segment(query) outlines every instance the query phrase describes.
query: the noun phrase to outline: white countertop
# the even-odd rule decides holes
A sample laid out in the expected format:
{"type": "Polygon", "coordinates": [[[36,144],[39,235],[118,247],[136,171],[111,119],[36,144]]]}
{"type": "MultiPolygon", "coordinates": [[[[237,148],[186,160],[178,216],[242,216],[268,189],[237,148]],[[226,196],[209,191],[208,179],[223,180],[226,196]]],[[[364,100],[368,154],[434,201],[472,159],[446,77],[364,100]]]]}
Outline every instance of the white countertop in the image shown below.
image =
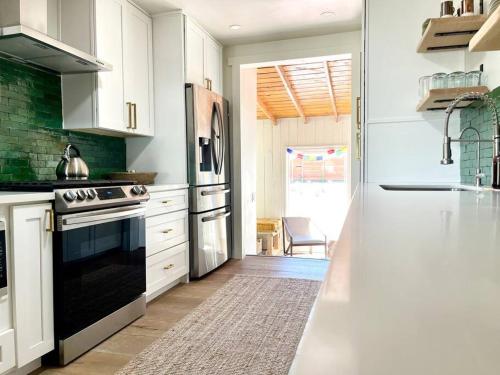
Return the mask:
{"type": "Polygon", "coordinates": [[[491,191],[477,192],[430,192],[384,191],[377,185],[365,185],[359,189],[353,200],[332,261],[307,325],[290,372],[291,375],[488,375],[500,374],[500,193],[491,191]]]}
{"type": "Polygon", "coordinates": [[[155,184],[153,185],[148,185],[147,187],[149,192],[158,192],[165,191],[178,190],[190,188],[188,184],[155,184]]]}
{"type": "Polygon", "coordinates": [[[0,191],[0,204],[10,204],[25,203],[36,202],[49,201],[54,200],[55,197],[53,192],[18,192],[4,191],[0,191]]]}

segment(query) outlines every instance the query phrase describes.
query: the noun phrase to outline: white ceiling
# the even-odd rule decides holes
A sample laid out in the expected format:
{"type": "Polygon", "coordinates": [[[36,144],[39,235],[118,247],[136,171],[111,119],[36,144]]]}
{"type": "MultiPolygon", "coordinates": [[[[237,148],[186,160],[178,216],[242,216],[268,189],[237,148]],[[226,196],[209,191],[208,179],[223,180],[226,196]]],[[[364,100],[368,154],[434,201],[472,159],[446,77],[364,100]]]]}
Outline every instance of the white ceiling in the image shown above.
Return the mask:
{"type": "Polygon", "coordinates": [[[356,30],[361,29],[362,0],[135,0],[136,3],[152,14],[181,9],[200,23],[213,36],[225,45],[229,45],[277,40],[356,30]],[[241,30],[230,30],[228,25],[237,24],[241,25],[241,30]],[[332,16],[322,16],[321,12],[332,11],[336,14],[332,16]]]}

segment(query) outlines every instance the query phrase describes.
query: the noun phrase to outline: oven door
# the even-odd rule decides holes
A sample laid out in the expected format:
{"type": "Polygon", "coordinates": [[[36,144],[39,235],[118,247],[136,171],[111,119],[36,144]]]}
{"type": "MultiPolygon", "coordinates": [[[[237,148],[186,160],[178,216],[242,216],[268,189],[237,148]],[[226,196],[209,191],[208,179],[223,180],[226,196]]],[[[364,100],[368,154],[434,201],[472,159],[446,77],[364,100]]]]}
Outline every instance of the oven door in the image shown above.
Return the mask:
{"type": "Polygon", "coordinates": [[[63,339],[69,337],[137,299],[146,290],[145,259],[145,206],[136,205],[74,214],[57,216],[57,229],[54,240],[54,272],[55,326],[58,339],[63,339]]]}

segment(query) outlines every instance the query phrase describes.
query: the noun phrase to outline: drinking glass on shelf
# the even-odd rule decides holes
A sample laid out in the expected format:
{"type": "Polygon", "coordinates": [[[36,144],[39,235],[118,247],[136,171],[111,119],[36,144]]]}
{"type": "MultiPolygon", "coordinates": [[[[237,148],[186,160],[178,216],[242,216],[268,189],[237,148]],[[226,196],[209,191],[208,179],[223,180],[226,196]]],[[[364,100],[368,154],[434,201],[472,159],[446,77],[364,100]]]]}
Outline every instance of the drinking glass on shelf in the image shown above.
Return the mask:
{"type": "Polygon", "coordinates": [[[487,86],[488,81],[488,77],[486,73],[483,71],[482,73],[481,71],[480,82],[479,81],[480,85],[481,86],[487,86]]]}
{"type": "Polygon", "coordinates": [[[432,89],[440,89],[447,88],[447,79],[448,75],[445,73],[436,73],[432,75],[430,87],[432,89]]]}
{"type": "Polygon", "coordinates": [[[453,72],[447,75],[447,87],[450,88],[457,88],[466,87],[466,76],[465,72],[460,71],[454,72],[453,72]]]}
{"type": "Polygon", "coordinates": [[[482,76],[482,72],[480,71],[471,71],[466,74],[466,86],[469,87],[476,87],[481,85],[482,84],[481,80],[482,76]]]}
{"type": "Polygon", "coordinates": [[[420,98],[424,98],[427,94],[430,88],[431,76],[424,76],[419,79],[419,94],[420,98]]]}

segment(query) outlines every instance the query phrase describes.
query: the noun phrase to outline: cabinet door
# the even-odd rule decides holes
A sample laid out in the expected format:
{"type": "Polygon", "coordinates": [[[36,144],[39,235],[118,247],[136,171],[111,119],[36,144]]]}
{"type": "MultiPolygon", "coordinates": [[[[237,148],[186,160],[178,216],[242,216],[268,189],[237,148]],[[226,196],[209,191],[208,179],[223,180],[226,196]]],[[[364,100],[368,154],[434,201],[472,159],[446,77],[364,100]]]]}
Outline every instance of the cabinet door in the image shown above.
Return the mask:
{"type": "Polygon", "coordinates": [[[204,40],[205,36],[203,31],[200,29],[188,19],[186,19],[185,29],[185,61],[186,83],[192,83],[205,86],[204,63],[205,65],[204,52],[204,40]]]}
{"type": "Polygon", "coordinates": [[[53,300],[52,233],[46,229],[52,227],[50,211],[52,207],[50,203],[30,206],[13,206],[12,211],[12,236],[13,284],[15,335],[16,333],[17,366],[21,367],[54,349],[53,300]]]}
{"type": "Polygon", "coordinates": [[[14,330],[10,329],[0,333],[0,374],[2,374],[13,368],[15,365],[15,345],[14,330]]]}
{"type": "Polygon", "coordinates": [[[151,18],[131,4],[127,3],[126,7],[124,23],[124,81],[125,103],[132,103],[126,105],[126,118],[129,119],[129,112],[131,114],[132,133],[140,135],[153,135],[153,113],[154,109],[153,104],[153,87],[152,80],[153,76],[152,47],[152,22],[151,18]],[[128,107],[132,105],[130,112],[128,107]]]}
{"type": "Polygon", "coordinates": [[[108,62],[112,64],[113,70],[109,72],[101,72],[96,74],[97,108],[97,127],[113,130],[122,131],[126,131],[123,75],[123,26],[124,4],[123,0],[96,0],[95,7],[95,37],[96,57],[108,62]]]}
{"type": "Polygon", "coordinates": [[[222,63],[222,49],[219,44],[207,36],[205,39],[204,49],[205,53],[205,78],[211,80],[212,84],[212,91],[222,95],[222,81],[221,77],[222,63]]]}

